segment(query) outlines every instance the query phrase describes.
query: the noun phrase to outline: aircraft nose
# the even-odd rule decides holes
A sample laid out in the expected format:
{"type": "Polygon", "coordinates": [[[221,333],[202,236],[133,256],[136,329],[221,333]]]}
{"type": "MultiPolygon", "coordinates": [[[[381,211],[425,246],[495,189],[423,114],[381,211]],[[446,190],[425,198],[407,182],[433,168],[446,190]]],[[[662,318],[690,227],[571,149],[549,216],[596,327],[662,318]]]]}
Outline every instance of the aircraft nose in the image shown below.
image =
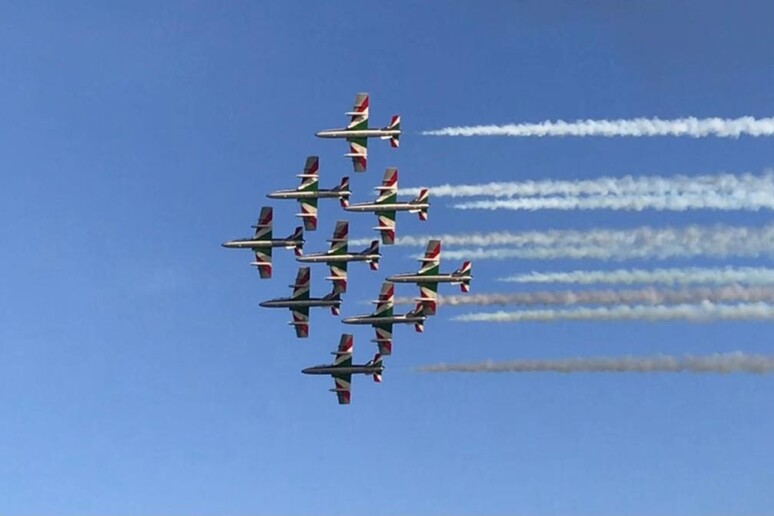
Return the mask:
{"type": "Polygon", "coordinates": [[[304,374],[310,374],[310,369],[312,368],[305,368],[300,371],[304,374]]]}
{"type": "Polygon", "coordinates": [[[259,305],[261,307],[269,307],[268,301],[263,301],[265,302],[260,302],[259,305]]]}

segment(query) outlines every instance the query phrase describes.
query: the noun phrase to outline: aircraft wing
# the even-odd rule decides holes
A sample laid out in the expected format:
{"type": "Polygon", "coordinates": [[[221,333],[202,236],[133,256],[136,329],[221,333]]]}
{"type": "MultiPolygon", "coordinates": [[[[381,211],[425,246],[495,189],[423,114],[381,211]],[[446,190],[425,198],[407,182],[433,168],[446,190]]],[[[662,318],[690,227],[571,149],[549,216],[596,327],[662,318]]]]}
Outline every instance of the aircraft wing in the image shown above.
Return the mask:
{"type": "Polygon", "coordinates": [[[416,284],[419,286],[419,298],[417,299],[421,304],[426,315],[435,315],[437,306],[437,296],[438,282],[429,282],[423,281],[416,284]]]}
{"type": "Polygon", "coordinates": [[[317,227],[318,217],[318,199],[316,198],[311,198],[299,199],[300,211],[301,212],[296,215],[303,220],[304,229],[308,231],[315,231],[317,227]]]}
{"type": "Polygon", "coordinates": [[[297,338],[307,338],[309,334],[309,307],[297,307],[291,309],[293,322],[289,323],[294,326],[297,338]]]}
{"type": "Polygon", "coordinates": [[[375,302],[376,306],[373,316],[382,316],[387,317],[393,315],[394,301],[394,283],[390,282],[383,282],[379,296],[375,302]]]}
{"type": "Polygon", "coordinates": [[[334,373],[332,375],[334,382],[334,388],[330,389],[337,394],[339,404],[350,404],[351,400],[351,373],[334,373]]]}
{"type": "Polygon", "coordinates": [[[380,355],[384,356],[391,355],[392,347],[392,328],[394,326],[390,323],[375,324],[374,326],[376,337],[373,341],[377,344],[380,355]]]}
{"type": "Polygon", "coordinates": [[[299,267],[295,281],[295,283],[290,287],[294,288],[290,299],[298,300],[309,299],[310,283],[310,267],[299,267]]]}
{"type": "Polygon", "coordinates": [[[352,158],[353,168],[354,172],[365,172],[367,168],[367,138],[361,137],[352,137],[347,139],[349,146],[349,152],[344,156],[352,158]]]}
{"type": "Polygon", "coordinates": [[[377,217],[378,225],[374,229],[380,232],[382,244],[389,245],[394,244],[395,238],[395,231],[396,223],[395,221],[396,213],[393,209],[388,211],[382,210],[375,211],[377,217]]]}
{"type": "Polygon", "coordinates": [[[377,204],[389,204],[397,202],[398,180],[398,171],[395,167],[386,168],[381,185],[375,188],[379,193],[379,194],[375,202],[377,204]]]}
{"type": "Polygon", "coordinates": [[[342,294],[346,292],[347,288],[347,262],[328,262],[330,274],[326,279],[332,281],[333,285],[333,292],[342,294]]]}
{"type": "Polygon", "coordinates": [[[267,279],[272,277],[272,264],[271,260],[272,254],[272,247],[266,247],[264,248],[258,248],[254,249],[255,256],[255,260],[254,264],[257,268],[261,279],[267,279]]]}
{"type": "Polygon", "coordinates": [[[255,228],[254,239],[257,240],[272,240],[272,229],[273,209],[266,206],[261,208],[260,214],[257,223],[252,227],[255,228]]]}

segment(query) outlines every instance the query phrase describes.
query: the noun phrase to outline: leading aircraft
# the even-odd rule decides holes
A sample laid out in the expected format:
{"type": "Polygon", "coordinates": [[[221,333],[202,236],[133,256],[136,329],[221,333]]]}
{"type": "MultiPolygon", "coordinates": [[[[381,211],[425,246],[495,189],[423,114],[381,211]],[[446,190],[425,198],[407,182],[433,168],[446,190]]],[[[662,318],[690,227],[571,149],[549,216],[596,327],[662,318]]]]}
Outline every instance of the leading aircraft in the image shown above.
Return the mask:
{"type": "Polygon", "coordinates": [[[375,328],[376,338],[372,341],[377,343],[380,355],[386,356],[391,354],[392,346],[392,329],[394,324],[414,324],[416,332],[424,332],[424,323],[426,319],[424,308],[420,302],[414,310],[398,316],[393,313],[394,303],[394,284],[390,282],[384,282],[377,300],[373,301],[376,305],[374,312],[367,315],[361,315],[344,318],[341,322],[348,324],[370,325],[375,328]]]}
{"type": "Polygon", "coordinates": [[[421,189],[419,195],[413,200],[406,202],[397,202],[398,178],[398,170],[394,168],[387,168],[381,185],[374,188],[380,193],[374,203],[363,203],[351,204],[343,209],[347,211],[358,212],[375,212],[379,224],[374,228],[380,232],[382,243],[388,245],[393,244],[395,239],[395,230],[396,224],[395,219],[397,211],[407,211],[411,213],[417,213],[420,221],[426,221],[428,217],[428,211],[430,206],[428,189],[421,189]]]}
{"type": "Polygon", "coordinates": [[[330,307],[332,315],[339,315],[342,301],[339,294],[334,291],[321,298],[312,298],[309,293],[310,287],[310,267],[299,267],[294,285],[289,285],[293,290],[290,298],[277,298],[259,303],[261,307],[278,308],[287,308],[291,310],[293,319],[289,324],[294,326],[297,338],[306,338],[309,334],[309,308],[314,307],[330,307]]]}
{"type": "Polygon", "coordinates": [[[470,261],[465,261],[460,268],[450,273],[440,273],[439,269],[441,250],[441,240],[429,240],[424,256],[420,260],[421,264],[420,269],[417,273],[405,273],[393,275],[387,278],[387,281],[403,283],[415,283],[419,288],[420,297],[416,299],[424,306],[426,315],[436,315],[438,283],[444,283],[459,284],[462,292],[468,292],[472,278],[472,265],[470,261]]]}
{"type": "Polygon", "coordinates": [[[302,218],[306,231],[314,231],[317,227],[317,207],[318,199],[329,198],[334,198],[338,199],[342,207],[346,207],[349,203],[350,190],[348,177],[343,177],[339,185],[331,189],[319,189],[318,184],[319,158],[315,156],[308,156],[302,173],[296,176],[302,179],[300,185],[295,189],[277,190],[266,195],[270,199],[295,199],[299,201],[301,213],[295,215],[302,218]]]}
{"type": "Polygon", "coordinates": [[[400,116],[394,115],[388,125],[380,129],[374,128],[368,129],[369,99],[368,93],[356,93],[353,111],[344,113],[352,118],[346,128],[330,129],[317,132],[315,136],[323,138],[344,138],[349,142],[350,152],[344,156],[352,158],[354,172],[365,172],[367,165],[367,139],[373,137],[389,140],[392,147],[396,149],[399,145],[399,138],[401,134],[400,125],[400,116]]]}
{"type": "Polygon", "coordinates": [[[330,276],[325,279],[333,281],[334,292],[345,293],[347,289],[347,263],[352,262],[367,262],[372,270],[378,270],[380,256],[378,240],[372,241],[370,246],[360,253],[349,253],[348,248],[348,221],[339,219],[336,224],[330,243],[330,248],[327,252],[308,254],[297,257],[296,260],[303,263],[326,263],[330,270],[330,276]]]}
{"type": "Polygon", "coordinates": [[[294,232],[285,239],[272,239],[272,227],[273,211],[271,207],[262,207],[257,223],[252,226],[256,230],[253,237],[227,241],[221,245],[226,248],[248,248],[254,251],[256,260],[250,264],[257,267],[261,279],[272,278],[272,266],[271,261],[272,249],[278,247],[293,249],[297,256],[302,254],[304,240],[302,226],[296,227],[294,232]]]}
{"type": "Polygon", "coordinates": [[[326,364],[309,367],[302,370],[303,374],[321,375],[325,374],[333,377],[334,387],[331,391],[337,394],[339,404],[350,404],[351,398],[351,378],[353,374],[363,374],[372,375],[374,381],[380,384],[384,368],[381,355],[377,353],[374,358],[365,364],[353,364],[352,359],[354,344],[353,336],[349,334],[342,334],[337,351],[331,353],[335,355],[334,364],[326,364]]]}

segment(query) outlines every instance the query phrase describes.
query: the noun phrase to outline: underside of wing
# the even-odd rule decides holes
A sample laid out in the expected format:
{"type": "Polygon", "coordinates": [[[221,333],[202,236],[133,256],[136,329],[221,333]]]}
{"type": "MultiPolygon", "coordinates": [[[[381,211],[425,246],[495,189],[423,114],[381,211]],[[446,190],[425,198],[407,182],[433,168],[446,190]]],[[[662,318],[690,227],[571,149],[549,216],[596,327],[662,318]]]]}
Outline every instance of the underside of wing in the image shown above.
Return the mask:
{"type": "Polygon", "coordinates": [[[347,140],[349,144],[349,151],[345,156],[352,158],[353,168],[354,172],[365,172],[367,168],[367,138],[348,138],[347,140]]]}
{"type": "Polygon", "coordinates": [[[309,307],[300,307],[298,308],[291,309],[292,313],[292,321],[290,324],[294,326],[297,338],[307,338],[309,335],[309,307]]]}
{"type": "Polygon", "coordinates": [[[318,215],[318,198],[299,199],[301,211],[296,215],[301,218],[302,218],[305,230],[310,231],[315,231],[317,227],[318,215]]]}
{"type": "Polygon", "coordinates": [[[374,229],[378,230],[380,232],[382,244],[389,245],[394,244],[395,238],[395,229],[396,225],[395,221],[396,213],[395,211],[377,211],[376,213],[378,224],[374,229]]]}
{"type": "Polygon", "coordinates": [[[333,374],[334,386],[331,390],[337,394],[339,404],[350,404],[351,400],[351,374],[333,374]]]}
{"type": "Polygon", "coordinates": [[[392,325],[390,324],[374,325],[376,337],[373,341],[377,344],[380,355],[384,356],[391,355],[392,349],[392,325]]]}
{"type": "Polygon", "coordinates": [[[342,294],[346,292],[347,288],[347,262],[331,262],[329,265],[330,275],[326,279],[330,280],[333,284],[333,292],[342,294]]]}
{"type": "Polygon", "coordinates": [[[272,247],[267,247],[265,248],[255,249],[255,260],[252,264],[257,268],[261,279],[267,279],[272,277],[272,247]]]}

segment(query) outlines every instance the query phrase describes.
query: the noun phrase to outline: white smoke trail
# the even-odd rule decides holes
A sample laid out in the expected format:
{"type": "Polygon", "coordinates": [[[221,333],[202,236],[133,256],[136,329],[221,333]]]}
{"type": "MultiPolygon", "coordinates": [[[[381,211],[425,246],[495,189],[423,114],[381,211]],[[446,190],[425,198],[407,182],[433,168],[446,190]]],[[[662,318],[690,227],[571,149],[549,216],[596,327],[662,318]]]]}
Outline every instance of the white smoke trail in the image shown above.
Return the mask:
{"type": "Polygon", "coordinates": [[[544,273],[534,272],[502,278],[501,281],[520,283],[533,283],[602,284],[623,284],[654,283],[671,285],[736,283],[745,284],[774,284],[774,269],[755,267],[742,267],[736,268],[728,266],[715,268],[667,268],[649,270],[635,269],[598,270],[590,271],[578,270],[567,272],[544,273]]]}
{"type": "Polygon", "coordinates": [[[766,374],[774,372],[774,356],[752,355],[738,351],[736,352],[698,356],[687,355],[680,357],[661,355],[650,357],[641,357],[629,356],[618,358],[597,357],[587,358],[573,358],[549,360],[519,360],[499,362],[488,361],[468,364],[442,364],[422,366],[416,369],[420,372],[485,372],[489,373],[512,372],[526,373],[531,372],[584,373],[606,372],[611,373],[718,373],[722,374],[737,373],[766,374]]]}
{"type": "Polygon", "coordinates": [[[527,310],[512,312],[472,313],[455,316],[452,320],[466,322],[547,322],[560,320],[581,321],[633,320],[656,321],[683,320],[693,322],[707,322],[717,320],[774,320],[774,305],[765,303],[756,303],[729,305],[704,302],[699,304],[643,306],[644,305],[591,308],[578,308],[566,310],[545,309],[541,310],[527,310]]]}
{"type": "MultiPolygon", "coordinates": [[[[746,303],[763,302],[774,302],[774,287],[745,287],[738,284],[713,288],[701,288],[674,290],[667,290],[650,287],[634,290],[554,291],[453,295],[439,295],[437,301],[439,305],[461,306],[466,305],[487,306],[524,305],[528,306],[541,305],[610,305],[629,304],[652,305],[677,304],[693,304],[705,302],[717,303],[742,302],[746,303]]],[[[416,304],[416,299],[408,297],[397,297],[394,304],[416,304]]]]}
{"type": "MultiPolygon", "coordinates": [[[[448,184],[430,187],[433,197],[450,197],[454,198],[482,196],[501,197],[588,196],[593,196],[686,195],[729,194],[737,192],[767,192],[774,193],[774,173],[769,169],[759,176],[747,173],[743,174],[734,174],[724,173],[694,176],[678,175],[670,177],[658,176],[646,176],[602,177],[593,179],[573,180],[545,180],[454,185],[448,184]]],[[[418,195],[421,188],[401,188],[398,192],[402,195],[418,195]]]]}
{"type": "Polygon", "coordinates": [[[710,136],[728,138],[737,138],[743,135],[756,137],[767,136],[774,136],[774,118],[755,119],[752,115],[733,119],[712,118],[700,119],[692,117],[669,120],[654,118],[617,119],[613,120],[578,120],[574,122],[559,121],[546,121],[539,123],[534,123],[448,127],[436,130],[423,131],[422,135],[437,136],[500,136],[523,137],[556,137],[571,136],[582,137],[589,136],[622,137],[684,136],[697,138],[710,136]]]}
{"type": "Polygon", "coordinates": [[[614,196],[555,197],[528,197],[501,199],[487,199],[454,204],[455,209],[469,210],[473,209],[494,210],[500,209],[533,211],[542,209],[563,210],[589,210],[602,209],[640,211],[648,209],[664,211],[683,211],[697,209],[758,211],[762,209],[774,209],[774,196],[773,192],[757,191],[746,191],[720,195],[713,193],[698,195],[636,195],[614,196]]]}

